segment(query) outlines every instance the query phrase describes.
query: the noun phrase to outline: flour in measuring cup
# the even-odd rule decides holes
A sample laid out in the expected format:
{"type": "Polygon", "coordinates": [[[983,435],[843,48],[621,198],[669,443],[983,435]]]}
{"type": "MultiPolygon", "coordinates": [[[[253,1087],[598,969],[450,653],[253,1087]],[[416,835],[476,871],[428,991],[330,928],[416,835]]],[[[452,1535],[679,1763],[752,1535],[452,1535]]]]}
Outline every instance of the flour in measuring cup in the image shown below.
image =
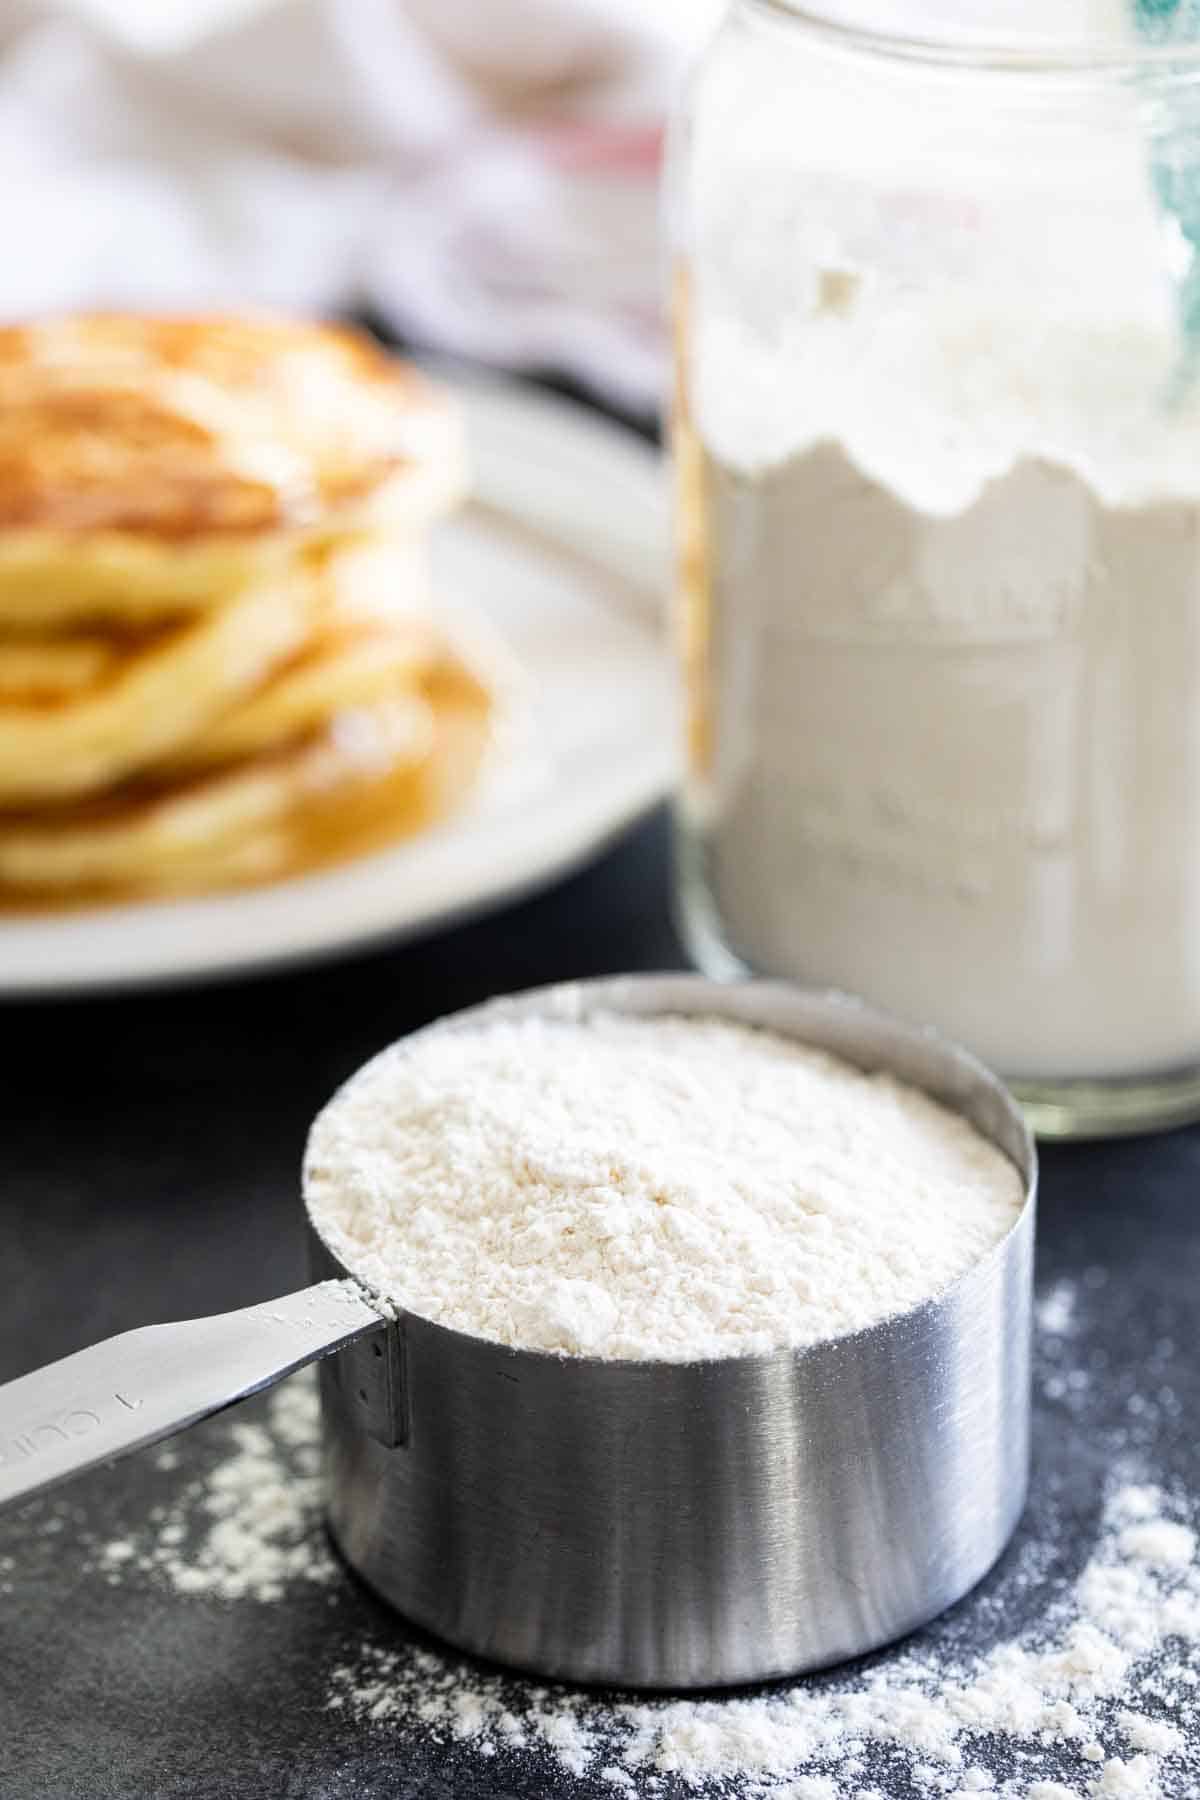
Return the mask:
{"type": "Polygon", "coordinates": [[[310,1214],[325,1240],[360,1279],[416,1314],[506,1344],[570,1354],[674,1360],[742,1354],[808,1344],[868,1326],[922,1303],[967,1271],[1005,1235],[1022,1207],[1023,1189],[1017,1170],[964,1119],[888,1075],[873,1075],[782,1037],[719,1019],[610,1015],[484,1021],[403,1040],[362,1070],[318,1117],[310,1138],[303,1177],[310,1214]]]}

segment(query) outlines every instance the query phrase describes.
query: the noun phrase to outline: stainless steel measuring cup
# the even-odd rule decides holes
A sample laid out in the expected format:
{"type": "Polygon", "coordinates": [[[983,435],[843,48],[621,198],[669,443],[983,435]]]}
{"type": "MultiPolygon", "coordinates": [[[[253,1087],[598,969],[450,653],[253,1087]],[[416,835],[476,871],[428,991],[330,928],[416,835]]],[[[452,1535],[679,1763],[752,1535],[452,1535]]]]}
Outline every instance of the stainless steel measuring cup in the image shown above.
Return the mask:
{"type": "Polygon", "coordinates": [[[427,1028],[439,1032],[474,1027],[481,1019],[610,1011],[724,1016],[784,1033],[868,1069],[886,1069],[957,1109],[1014,1161],[1026,1185],[1026,1204],[1007,1237],[939,1298],[886,1323],[803,1350],[689,1363],[608,1361],[515,1350],[379,1307],[312,1229],[315,1287],[239,1313],[129,1332],[0,1388],[0,1505],[174,1432],[319,1358],[331,1532],[350,1565],[402,1613],[459,1647],[547,1675],[639,1687],[694,1687],[748,1682],[814,1668],[873,1649],[913,1629],[965,1594],[999,1555],[1021,1511],[1027,1484],[1035,1151],[1017,1108],[1000,1084],[966,1053],[847,998],[763,982],[720,986],[694,976],[620,978],[563,986],[490,1003],[427,1028]]]}

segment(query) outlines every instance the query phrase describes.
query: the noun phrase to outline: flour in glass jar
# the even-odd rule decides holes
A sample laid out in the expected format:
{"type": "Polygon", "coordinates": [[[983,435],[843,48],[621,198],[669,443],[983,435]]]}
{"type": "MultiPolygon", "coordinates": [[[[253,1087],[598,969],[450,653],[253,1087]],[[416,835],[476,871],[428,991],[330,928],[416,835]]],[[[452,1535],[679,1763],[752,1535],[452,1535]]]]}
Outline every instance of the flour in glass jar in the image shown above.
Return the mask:
{"type": "MultiPolygon", "coordinates": [[[[223,1449],[209,1469],[133,1531],[94,1550],[91,1567],[113,1583],[166,1583],[197,1606],[319,1605],[331,1646],[320,1678],[332,1739],[409,1769],[419,1756],[446,1774],[494,1765],[498,1785],[566,1794],[801,1800],[1193,1800],[1200,1787],[1200,1580],[1196,1501],[1157,1482],[1128,1445],[1113,1459],[1089,1547],[1077,1567],[1062,1568],[1052,1536],[1026,1538],[983,1591],[916,1640],[839,1671],[737,1694],[664,1699],[596,1693],[497,1671],[370,1615],[324,1540],[315,1389],[305,1374],[271,1397],[260,1417],[206,1428],[223,1449]]],[[[433,1256],[387,1284],[429,1309],[444,1303],[464,1329],[499,1332],[493,1289],[474,1302],[446,1271],[463,1246],[452,1181],[493,1168],[491,1199],[514,1235],[526,1226],[520,1200],[566,1198],[558,1222],[574,1233],[589,1206],[637,1197],[628,1229],[652,1227],[664,1204],[739,1211],[747,1195],[712,1182],[715,1141],[746,1146],[748,1194],[763,1184],[753,1145],[760,1132],[777,1163],[781,1130],[808,1147],[796,1188],[770,1189],[772,1207],[821,1194],[838,1223],[875,1229],[859,1208],[864,1168],[891,1198],[892,1244],[931,1246],[938,1234],[916,1201],[924,1193],[944,1217],[968,1190],[988,1197],[969,1232],[949,1235],[968,1267],[1021,1204],[1014,1172],[949,1112],[770,1035],[703,1021],[564,1018],[442,1028],[384,1054],[332,1104],[348,1110],[310,1149],[308,1178],[326,1186],[318,1207],[372,1210],[399,1175],[416,1191],[381,1215],[384,1245],[394,1224],[426,1234],[433,1256]],[[660,1107],[666,1106],[695,1159],[663,1159],[660,1107]],[[531,1079],[539,1098],[530,1116],[556,1132],[518,1130],[531,1079]],[[565,1155],[548,1156],[569,1114],[582,1132],[565,1155]],[[639,1106],[608,1116],[609,1092],[638,1093],[639,1106]],[[749,1067],[733,1088],[716,1076],[739,1056],[749,1067]],[[482,1103],[488,1125],[476,1135],[464,1123],[482,1103]]],[[[1074,1341],[1086,1328],[1083,1289],[1062,1280],[1041,1298],[1039,1387],[1073,1409],[1087,1407],[1090,1388],[1075,1381],[1074,1341]]],[[[577,1353],[578,1324],[600,1310],[556,1303],[534,1319],[562,1354],[577,1353]]],[[[678,1353],[675,1311],[651,1314],[660,1353],[678,1353]]],[[[895,1306],[894,1267],[885,1254],[884,1306],[895,1306]]],[[[502,1261],[505,1282],[524,1282],[528,1264],[502,1261]]],[[[800,1314],[811,1325],[815,1289],[808,1287],[800,1314]]],[[[612,1332],[601,1341],[612,1355],[627,1340],[612,1332]]],[[[741,1324],[721,1343],[744,1344],[741,1324]]]]}
{"type": "Polygon", "coordinates": [[[693,745],[683,807],[688,927],[702,962],[840,986],[951,1034],[1008,1075],[1035,1082],[1142,1077],[1195,1065],[1200,1047],[1200,592],[1200,382],[1180,318],[1193,252],[1162,198],[1167,167],[1176,204],[1196,205],[1195,116],[1148,104],[1145,82],[1125,66],[1136,10],[1195,47],[1195,7],[893,1],[888,5],[839,4],[736,15],[695,78],[678,161],[678,452],[682,614],[693,745]],[[1063,64],[977,59],[962,49],[986,35],[1066,48],[1063,64]],[[831,14],[882,35],[868,52],[813,23],[831,14]]]}
{"type": "Polygon", "coordinates": [[[750,586],[763,621],[758,655],[717,632],[711,679],[718,713],[753,717],[754,731],[727,732],[724,756],[693,806],[707,877],[733,950],[753,969],[840,984],[914,1019],[930,1020],[1007,1072],[1025,1077],[1102,1077],[1190,1063],[1200,1042],[1200,958],[1194,925],[1200,885],[1200,590],[1194,574],[1200,503],[1160,493],[1107,501],[1088,475],[1032,456],[999,473],[952,514],[937,499],[866,471],[844,446],[827,440],[766,471],[708,464],[714,583],[734,619],[750,586]]]}

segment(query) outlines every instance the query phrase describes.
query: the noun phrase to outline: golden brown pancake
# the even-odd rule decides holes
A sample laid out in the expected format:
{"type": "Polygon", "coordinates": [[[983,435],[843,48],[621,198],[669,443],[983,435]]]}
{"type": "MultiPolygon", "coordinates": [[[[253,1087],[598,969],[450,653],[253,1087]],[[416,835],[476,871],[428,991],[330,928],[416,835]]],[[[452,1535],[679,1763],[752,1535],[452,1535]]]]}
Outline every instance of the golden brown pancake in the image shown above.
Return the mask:
{"type": "Polygon", "coordinates": [[[94,802],[64,810],[52,821],[43,816],[0,816],[0,896],[6,904],[58,904],[119,897],[159,895],[268,880],[383,844],[440,818],[461,802],[475,780],[492,736],[494,700],[486,681],[466,663],[447,655],[429,676],[417,698],[410,692],[354,712],[341,713],[323,731],[284,748],[180,784],[134,784],[94,802]]]}
{"type": "Polygon", "coordinates": [[[312,574],[294,573],[283,580],[252,586],[221,606],[138,639],[90,683],[50,698],[0,693],[0,807],[61,800],[96,792],[149,766],[207,728],[234,700],[255,687],[273,667],[296,651],[309,635],[320,598],[321,586],[312,574]]]}
{"type": "Polygon", "coordinates": [[[97,618],[145,620],[209,604],[248,579],[267,574],[300,545],[384,526],[396,533],[422,529],[459,498],[464,480],[459,415],[437,386],[354,330],[291,319],[168,318],[92,315],[0,328],[0,625],[44,626],[97,618]]]}
{"type": "Polygon", "coordinates": [[[325,725],[340,709],[361,707],[415,685],[445,654],[444,633],[434,625],[428,605],[426,560],[418,546],[380,538],[317,552],[311,562],[321,589],[321,605],[310,634],[292,655],[271,669],[259,683],[159,763],[163,773],[193,772],[240,756],[253,755],[325,725]]]}
{"type": "Polygon", "coordinates": [[[436,664],[441,648],[437,634],[430,622],[414,616],[410,621],[393,623],[332,620],[312,635],[297,654],[279,667],[253,692],[218,717],[158,766],[170,774],[199,770],[242,757],[253,756],[327,725],[339,712],[356,711],[411,687],[416,691],[423,676],[436,664]]]}
{"type": "Polygon", "coordinates": [[[91,688],[112,671],[128,649],[128,644],[118,637],[95,634],[77,634],[65,636],[0,637],[0,708],[6,700],[37,701],[58,701],[91,688]]]}
{"type": "Polygon", "coordinates": [[[459,415],[448,395],[356,332],[283,318],[159,318],[95,315],[0,328],[0,905],[31,908],[180,894],[273,879],[381,844],[432,823],[468,793],[494,735],[505,664],[488,641],[436,619],[429,595],[427,529],[462,493],[459,415]]]}

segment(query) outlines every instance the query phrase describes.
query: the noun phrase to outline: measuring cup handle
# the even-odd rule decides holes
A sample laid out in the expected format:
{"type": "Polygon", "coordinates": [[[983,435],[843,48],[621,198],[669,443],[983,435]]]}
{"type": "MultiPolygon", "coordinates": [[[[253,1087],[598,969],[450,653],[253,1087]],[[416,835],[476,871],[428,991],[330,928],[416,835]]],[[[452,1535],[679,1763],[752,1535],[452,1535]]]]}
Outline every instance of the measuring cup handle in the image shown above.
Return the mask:
{"type": "Polygon", "coordinates": [[[392,1329],[353,1280],[329,1280],[273,1301],[216,1316],[133,1329],[0,1386],[0,1506],[18,1501],[101,1463],[156,1442],[280,1380],[303,1365],[377,1333],[372,1349],[381,1371],[390,1371],[392,1360],[384,1346],[392,1329]]]}

